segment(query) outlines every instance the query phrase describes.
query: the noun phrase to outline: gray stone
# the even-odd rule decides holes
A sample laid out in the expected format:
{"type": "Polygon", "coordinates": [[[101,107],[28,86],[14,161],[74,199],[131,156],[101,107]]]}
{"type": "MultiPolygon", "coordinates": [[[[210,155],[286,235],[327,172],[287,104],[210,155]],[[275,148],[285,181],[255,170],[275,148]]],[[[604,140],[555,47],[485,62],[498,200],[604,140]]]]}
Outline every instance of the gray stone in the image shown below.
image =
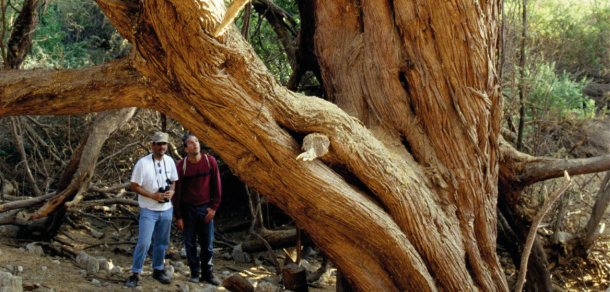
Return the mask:
{"type": "Polygon", "coordinates": [[[15,276],[16,276],[22,273],[24,270],[22,266],[17,266],[16,270],[15,271],[15,276]]]}
{"type": "Polygon", "coordinates": [[[8,264],[4,267],[9,271],[7,272],[11,272],[10,273],[14,272],[14,267],[12,265],[8,264]]]}
{"type": "Polygon", "coordinates": [[[179,290],[182,292],[188,292],[190,291],[190,287],[186,284],[183,284],[179,285],[179,290]]]}
{"type": "Polygon", "coordinates": [[[280,287],[268,282],[261,282],[256,286],[255,291],[256,292],[281,292],[281,288],[280,287]]]}
{"type": "Polygon", "coordinates": [[[92,279],[91,282],[92,285],[97,287],[101,287],[102,286],[101,282],[97,279],[92,279]]]}
{"type": "Polygon", "coordinates": [[[22,284],[22,278],[17,276],[13,276],[11,273],[5,272],[0,272],[0,292],[21,292],[23,291],[22,284]]]}
{"type": "Polygon", "coordinates": [[[317,268],[308,261],[304,259],[302,259],[301,262],[301,266],[305,268],[309,273],[315,273],[317,270],[317,268]]]}
{"type": "Polygon", "coordinates": [[[175,278],[173,274],[175,271],[174,267],[171,265],[166,265],[164,269],[165,275],[169,278],[173,280],[175,278]]]}
{"type": "Polygon", "coordinates": [[[111,260],[107,260],[106,258],[101,257],[97,259],[99,267],[99,271],[101,271],[110,272],[114,266],[111,260]]]}
{"type": "Polygon", "coordinates": [[[201,289],[196,292],[216,292],[220,290],[215,286],[211,285],[210,285],[208,285],[202,289],[201,289]]]}
{"type": "Polygon", "coordinates": [[[96,274],[99,270],[99,262],[93,257],[89,255],[83,251],[81,251],[81,253],[77,256],[76,261],[76,262],[81,268],[85,269],[87,273],[92,274],[96,274]]]}
{"type": "Polygon", "coordinates": [[[232,256],[235,262],[242,263],[251,263],[252,261],[252,259],[250,255],[244,252],[243,251],[241,245],[242,244],[235,246],[232,253],[232,256]]]}
{"type": "Polygon", "coordinates": [[[40,256],[44,255],[44,252],[41,246],[40,246],[35,243],[31,243],[27,245],[26,244],[25,250],[38,256],[40,256]]]}
{"type": "Polygon", "coordinates": [[[46,271],[48,269],[47,266],[42,266],[41,269],[42,271],[46,271]]]}
{"type": "Polygon", "coordinates": [[[87,271],[82,269],[80,270],[79,271],[79,275],[83,277],[87,276],[87,271]]]}
{"type": "Polygon", "coordinates": [[[223,258],[226,260],[230,260],[232,259],[232,255],[230,253],[226,252],[222,254],[223,258]]]}
{"type": "Polygon", "coordinates": [[[185,248],[182,248],[180,251],[180,256],[181,258],[185,258],[187,257],[185,248]]]}
{"type": "Polygon", "coordinates": [[[52,263],[59,265],[60,263],[60,261],[58,260],[51,260],[52,263]]]}
{"type": "Polygon", "coordinates": [[[110,270],[110,274],[113,275],[121,275],[122,273],[122,267],[118,266],[115,266],[110,270]]]}
{"type": "Polygon", "coordinates": [[[97,231],[94,229],[90,229],[90,233],[93,237],[98,238],[98,239],[103,237],[104,235],[104,233],[97,231]]]}
{"type": "Polygon", "coordinates": [[[262,282],[266,282],[270,283],[274,285],[279,285],[278,281],[273,277],[268,276],[266,277],[262,280],[262,282]]]}
{"type": "Polygon", "coordinates": [[[18,226],[10,225],[3,225],[1,226],[0,227],[0,237],[10,238],[14,238],[19,230],[19,228],[18,226]]]}
{"type": "Polygon", "coordinates": [[[181,261],[177,261],[174,266],[176,267],[174,268],[183,268],[185,266],[183,262],[181,261]]]}

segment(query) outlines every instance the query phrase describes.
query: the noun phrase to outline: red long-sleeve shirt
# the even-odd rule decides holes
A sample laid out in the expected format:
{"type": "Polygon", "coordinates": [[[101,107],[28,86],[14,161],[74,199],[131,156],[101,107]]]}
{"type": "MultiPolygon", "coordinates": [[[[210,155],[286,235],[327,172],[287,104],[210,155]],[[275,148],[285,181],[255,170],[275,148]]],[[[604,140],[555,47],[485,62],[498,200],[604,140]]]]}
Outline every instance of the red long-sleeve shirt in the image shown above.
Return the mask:
{"type": "Polygon", "coordinates": [[[181,160],[177,165],[178,175],[179,179],[176,183],[175,193],[172,199],[172,203],[174,207],[174,216],[178,219],[182,219],[180,209],[180,205],[184,203],[197,206],[210,202],[209,208],[216,210],[220,204],[221,200],[221,181],[216,160],[213,156],[202,154],[201,159],[196,163],[188,162],[187,158],[181,160]],[[186,169],[183,167],[186,162],[186,169]]]}

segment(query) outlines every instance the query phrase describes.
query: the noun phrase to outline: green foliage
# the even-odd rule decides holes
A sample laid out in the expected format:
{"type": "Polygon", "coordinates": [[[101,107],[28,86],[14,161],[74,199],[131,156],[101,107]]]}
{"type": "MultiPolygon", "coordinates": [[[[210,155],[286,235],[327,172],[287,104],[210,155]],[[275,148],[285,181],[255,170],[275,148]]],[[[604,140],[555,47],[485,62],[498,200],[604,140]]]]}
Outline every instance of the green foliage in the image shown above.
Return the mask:
{"type": "MultiPolygon", "coordinates": [[[[528,126],[524,129],[526,134],[531,133],[534,125],[541,121],[568,119],[572,119],[580,121],[587,119],[592,119],[596,117],[596,110],[595,101],[589,97],[583,94],[583,90],[591,81],[585,77],[580,79],[573,79],[571,74],[565,71],[560,74],[556,73],[555,63],[536,63],[531,68],[527,68],[524,72],[524,81],[526,84],[526,99],[525,103],[526,111],[525,122],[528,126]]],[[[519,88],[515,82],[514,85],[504,87],[505,96],[509,96],[509,101],[517,101],[519,88]]],[[[517,111],[513,111],[512,114],[515,120],[519,119],[517,111]]],[[[517,73],[516,79],[520,78],[517,73]]]]}
{"type": "Polygon", "coordinates": [[[531,46],[532,50],[538,51],[547,56],[546,61],[558,63],[556,69],[560,72],[564,70],[574,73],[583,72],[590,75],[602,75],[610,73],[610,1],[592,0],[538,0],[533,2],[530,12],[530,37],[533,41],[531,46]]]}
{"type": "MultiPolygon", "coordinates": [[[[250,23],[247,40],[272,74],[283,84],[287,83],[292,72],[289,59],[281,42],[271,26],[266,20],[263,15],[259,15],[253,8],[250,18],[250,23]]],[[[277,0],[273,3],[281,7],[293,17],[298,25],[300,22],[298,12],[298,8],[293,1],[283,0],[277,0]]],[[[234,23],[241,29],[243,27],[245,14],[243,10],[234,23]]]]}
{"type": "Polygon", "coordinates": [[[123,39],[93,0],[58,0],[50,3],[45,14],[42,15],[40,23],[34,37],[32,52],[24,64],[24,68],[46,67],[65,68],[75,68],[95,65],[127,54],[131,50],[131,45],[123,39]]]}
{"type": "Polygon", "coordinates": [[[583,94],[583,91],[590,81],[585,77],[579,80],[575,80],[571,79],[571,74],[564,71],[560,74],[556,74],[555,64],[541,63],[543,64],[535,64],[536,74],[532,74],[531,70],[526,70],[525,74],[529,84],[528,105],[532,108],[537,109],[548,116],[563,118],[567,115],[575,115],[579,120],[595,117],[595,102],[587,96],[583,94]]]}

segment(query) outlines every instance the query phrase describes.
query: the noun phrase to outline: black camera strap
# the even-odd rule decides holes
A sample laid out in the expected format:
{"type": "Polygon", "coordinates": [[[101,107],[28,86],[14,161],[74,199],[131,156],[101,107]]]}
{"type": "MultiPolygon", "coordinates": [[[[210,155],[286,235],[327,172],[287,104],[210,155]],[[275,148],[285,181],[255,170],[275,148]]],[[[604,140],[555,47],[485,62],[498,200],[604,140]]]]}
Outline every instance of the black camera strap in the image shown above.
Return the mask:
{"type": "MultiPolygon", "coordinates": [[[[156,166],[156,161],[153,154],[151,158],[152,158],[153,162],[153,164],[155,175],[155,181],[157,184],[157,189],[161,188],[161,187],[158,181],[158,178],[156,166]]],[[[163,163],[166,177],[166,182],[169,181],[169,177],[167,175],[166,163],[165,162],[164,156],[162,156],[163,163]]]]}

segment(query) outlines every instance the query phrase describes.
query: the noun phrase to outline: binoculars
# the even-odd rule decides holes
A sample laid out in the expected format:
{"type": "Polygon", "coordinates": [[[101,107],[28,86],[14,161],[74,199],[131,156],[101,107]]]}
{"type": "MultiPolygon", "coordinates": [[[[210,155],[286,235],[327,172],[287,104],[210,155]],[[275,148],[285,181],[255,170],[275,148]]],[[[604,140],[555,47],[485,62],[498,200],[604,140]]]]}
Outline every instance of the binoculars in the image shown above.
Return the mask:
{"type": "MultiPolygon", "coordinates": [[[[164,193],[171,190],[170,189],[171,181],[168,179],[166,179],[166,181],[167,185],[164,187],[160,187],[158,191],[158,192],[163,193],[164,193]]],[[[163,202],[159,201],[159,203],[164,203],[169,202],[169,199],[165,198],[163,202]]]]}

